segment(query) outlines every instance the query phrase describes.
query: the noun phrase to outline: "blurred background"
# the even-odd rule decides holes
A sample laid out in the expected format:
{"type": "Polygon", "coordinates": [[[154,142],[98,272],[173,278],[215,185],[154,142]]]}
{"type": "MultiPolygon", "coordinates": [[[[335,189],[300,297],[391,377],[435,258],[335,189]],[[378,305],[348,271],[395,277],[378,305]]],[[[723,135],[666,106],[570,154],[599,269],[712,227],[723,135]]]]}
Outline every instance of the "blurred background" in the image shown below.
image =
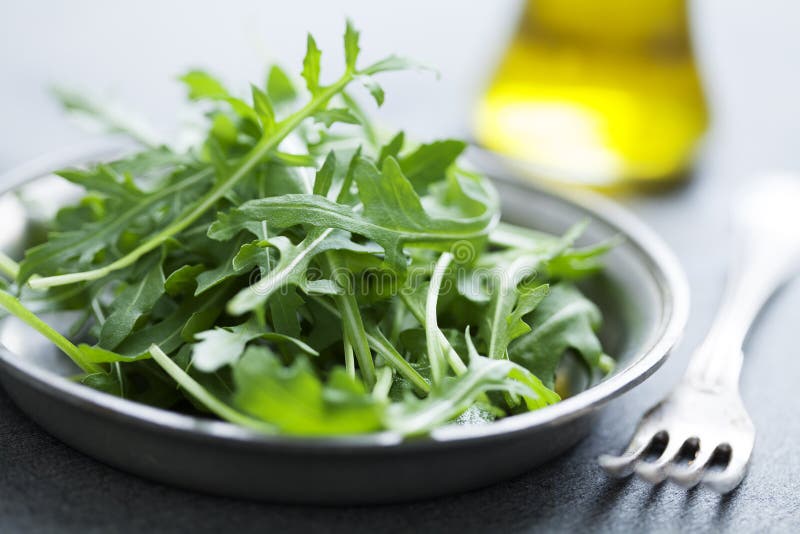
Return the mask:
{"type": "MultiPolygon", "coordinates": [[[[323,51],[323,69],[335,74],[342,62],[340,40],[345,17],[350,16],[361,30],[365,62],[395,51],[438,67],[442,78],[423,73],[390,74],[382,79],[388,96],[380,120],[408,130],[414,138],[425,139],[446,135],[474,138],[473,126],[482,95],[489,86],[512,41],[526,5],[520,0],[463,3],[455,0],[384,2],[357,0],[330,2],[308,1],[170,1],[105,2],[101,0],[82,0],[67,2],[4,2],[0,10],[0,69],[3,81],[0,91],[0,117],[4,118],[0,141],[0,168],[6,169],[37,154],[75,143],[85,135],[64,119],[47,89],[54,83],[86,90],[130,106],[167,132],[175,129],[184,92],[174,78],[189,67],[202,66],[241,88],[263,76],[267,62],[275,59],[297,72],[305,49],[304,32],[313,32],[323,51]]],[[[800,36],[796,30],[800,4],[787,0],[767,0],[757,3],[740,0],[707,0],[687,3],[695,58],[702,79],[711,123],[705,143],[704,161],[724,153],[724,161],[714,161],[710,171],[732,180],[764,166],[793,169],[800,167],[800,153],[794,145],[800,134],[800,68],[800,36]]],[[[597,19],[595,34],[608,27],[608,34],[624,34],[626,22],[616,14],[605,16],[583,16],[586,25],[597,19]]],[[[652,3],[653,10],[672,17],[684,2],[661,0],[652,3]]],[[[555,16],[580,17],[580,13],[553,7],[553,1],[542,2],[555,16]]],[[[627,11],[638,2],[613,0],[627,11]]]]}

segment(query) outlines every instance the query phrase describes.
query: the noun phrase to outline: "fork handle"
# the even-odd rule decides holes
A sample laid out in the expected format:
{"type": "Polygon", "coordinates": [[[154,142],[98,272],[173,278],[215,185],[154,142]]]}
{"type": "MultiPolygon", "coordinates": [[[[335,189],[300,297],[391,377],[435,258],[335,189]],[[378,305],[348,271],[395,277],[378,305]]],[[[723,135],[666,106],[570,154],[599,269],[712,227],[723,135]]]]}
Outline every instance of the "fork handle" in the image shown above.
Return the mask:
{"type": "Polygon", "coordinates": [[[761,309],[770,296],[791,274],[800,259],[800,247],[776,236],[770,237],[754,230],[740,229],[739,234],[741,245],[737,260],[730,271],[725,293],[715,319],[705,339],[692,356],[684,379],[695,387],[714,390],[725,389],[737,390],[743,357],[742,347],[749,329],[761,309]]]}

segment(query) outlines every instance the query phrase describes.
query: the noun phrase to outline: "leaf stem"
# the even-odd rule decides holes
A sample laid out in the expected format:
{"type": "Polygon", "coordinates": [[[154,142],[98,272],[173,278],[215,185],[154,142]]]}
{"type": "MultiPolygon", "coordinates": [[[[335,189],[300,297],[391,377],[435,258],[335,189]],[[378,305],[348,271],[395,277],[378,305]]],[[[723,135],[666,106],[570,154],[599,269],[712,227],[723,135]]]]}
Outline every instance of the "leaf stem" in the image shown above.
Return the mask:
{"type": "Polygon", "coordinates": [[[72,343],[65,337],[43,321],[36,315],[22,304],[17,298],[4,291],[0,290],[0,305],[15,316],[37,331],[54,344],[63,352],[82,370],[86,373],[91,373],[102,372],[101,368],[93,363],[85,359],[83,354],[77,346],[72,343]]]}
{"type": "MultiPolygon", "coordinates": [[[[419,389],[423,394],[427,394],[430,390],[430,386],[423,376],[415,369],[402,357],[385,337],[380,330],[373,326],[369,326],[366,335],[369,344],[375,352],[381,355],[386,361],[391,366],[419,389]]],[[[341,318],[341,313],[338,309],[323,298],[316,298],[317,302],[333,315],[341,318]]],[[[344,349],[347,350],[347,344],[344,349]]]]}
{"type": "Polygon", "coordinates": [[[383,367],[377,371],[377,380],[372,392],[373,397],[377,400],[383,401],[387,400],[392,385],[393,371],[391,367],[383,367]]]}
{"type": "Polygon", "coordinates": [[[426,394],[430,393],[430,386],[423,376],[405,359],[385,337],[381,331],[375,326],[370,326],[367,335],[368,340],[373,349],[392,367],[414,385],[421,393],[426,394]]]}
{"type": "Polygon", "coordinates": [[[425,316],[425,325],[427,349],[431,369],[432,381],[434,385],[440,384],[446,372],[446,363],[443,349],[444,347],[438,335],[440,331],[437,322],[437,304],[443,278],[446,271],[453,258],[452,254],[445,252],[439,257],[432,274],[426,299],[425,316]]]}
{"type": "MultiPolygon", "coordinates": [[[[93,235],[92,239],[104,239],[116,230],[128,228],[136,217],[152,209],[155,204],[168,196],[193,186],[213,173],[213,169],[208,168],[197,172],[166,188],[156,191],[128,210],[120,214],[109,224],[93,235]]],[[[64,285],[80,280],[71,280],[76,276],[81,277],[83,272],[47,277],[39,277],[34,272],[27,282],[33,289],[44,289],[58,285],[64,285]]],[[[22,266],[23,278],[27,278],[26,269],[30,270],[31,258],[27,257],[22,266]]],[[[59,252],[64,251],[63,246],[59,252]]]]}
{"type": "MultiPolygon", "coordinates": [[[[437,328],[437,336],[440,342],[445,349],[445,354],[448,363],[456,375],[461,375],[467,372],[467,366],[455,350],[450,344],[443,332],[437,328]]],[[[424,327],[426,322],[424,310],[416,306],[405,292],[400,291],[399,296],[408,309],[419,323],[424,327]]]]}
{"type": "Polygon", "coordinates": [[[7,255],[0,251],[0,272],[8,276],[13,280],[17,278],[19,271],[19,264],[13,260],[7,255]]]}
{"type": "Polygon", "coordinates": [[[339,80],[326,87],[302,108],[280,122],[274,132],[262,138],[249,152],[231,175],[222,180],[190,208],[180,215],[175,220],[132,251],[106,266],[86,271],[33,279],[28,282],[31,286],[37,288],[45,288],[99,279],[113,272],[130,266],[147,253],[155,249],[173,236],[187,228],[213,206],[273,150],[277,148],[281,141],[299,126],[302,121],[310,116],[353,80],[354,74],[347,71],[339,80]]]}
{"type": "Polygon", "coordinates": [[[343,336],[345,363],[345,368],[347,373],[351,378],[355,378],[355,366],[354,353],[352,345],[347,338],[343,331],[343,336]]]}
{"type": "Polygon", "coordinates": [[[181,387],[210,411],[224,420],[236,424],[262,432],[269,433],[275,433],[275,428],[269,424],[248,416],[232,408],[221,401],[195,380],[163,352],[155,343],[149,346],[149,352],[155,362],[181,387]]]}
{"type": "Polygon", "coordinates": [[[369,388],[373,387],[376,379],[375,372],[375,368],[367,337],[355,297],[351,293],[346,293],[342,295],[335,295],[334,298],[341,313],[346,337],[353,348],[364,381],[369,388]]]}
{"type": "MultiPolygon", "coordinates": [[[[360,310],[348,277],[343,276],[341,282],[343,292],[333,296],[337,311],[342,321],[344,340],[350,343],[355,355],[364,382],[370,389],[374,386],[376,378],[375,373],[375,367],[360,310]]],[[[344,271],[339,262],[339,258],[335,251],[322,252],[323,264],[328,272],[333,276],[344,271]]]]}

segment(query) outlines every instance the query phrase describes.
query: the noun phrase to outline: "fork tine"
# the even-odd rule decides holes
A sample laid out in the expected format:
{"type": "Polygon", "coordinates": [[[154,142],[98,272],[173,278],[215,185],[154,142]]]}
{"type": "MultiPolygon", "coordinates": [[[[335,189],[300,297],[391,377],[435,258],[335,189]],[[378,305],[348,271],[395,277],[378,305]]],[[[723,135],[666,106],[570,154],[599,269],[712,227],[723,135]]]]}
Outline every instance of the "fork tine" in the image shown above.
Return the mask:
{"type": "Polygon", "coordinates": [[[731,491],[736,488],[745,476],[750,455],[750,451],[733,449],[727,466],[722,471],[706,472],[701,481],[716,491],[723,494],[731,491]]]}
{"type": "Polygon", "coordinates": [[[644,451],[644,446],[642,449],[633,453],[617,456],[606,454],[598,456],[598,462],[603,469],[608,473],[613,476],[620,478],[628,476],[633,472],[635,463],[644,451]]]}
{"type": "Polygon", "coordinates": [[[713,455],[715,448],[706,446],[701,443],[694,459],[685,467],[675,465],[671,465],[667,470],[667,475],[672,481],[681,486],[687,488],[693,487],[699,483],[705,472],[705,468],[713,455]]]}
{"type": "Polygon", "coordinates": [[[668,435],[666,447],[660,456],[655,460],[651,462],[638,462],[634,467],[635,473],[642,478],[654,484],[662,482],[667,476],[667,470],[673,460],[680,451],[687,438],[678,438],[668,435]]]}
{"type": "Polygon", "coordinates": [[[619,456],[605,454],[598,456],[598,463],[606,472],[613,476],[620,478],[628,476],[633,473],[635,464],[655,439],[656,433],[644,431],[640,428],[634,435],[626,450],[619,456]]]}

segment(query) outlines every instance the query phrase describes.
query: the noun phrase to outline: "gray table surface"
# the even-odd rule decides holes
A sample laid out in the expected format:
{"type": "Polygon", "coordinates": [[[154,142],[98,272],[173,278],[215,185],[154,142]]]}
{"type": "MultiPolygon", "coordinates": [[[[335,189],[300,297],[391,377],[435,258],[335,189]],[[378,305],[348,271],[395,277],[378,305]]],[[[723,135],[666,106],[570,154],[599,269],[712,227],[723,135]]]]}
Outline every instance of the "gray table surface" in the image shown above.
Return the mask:
{"type": "MultiPolygon", "coordinates": [[[[800,459],[796,449],[800,437],[799,354],[794,340],[800,308],[800,282],[789,283],[769,304],[747,342],[741,393],[759,431],[749,476],[735,492],[723,498],[702,488],[686,491],[666,484],[652,487],[637,480],[609,480],[594,463],[598,453],[623,448],[640,415],[679,379],[691,351],[712,319],[733,245],[725,227],[726,202],[734,185],[764,168],[800,169],[800,151],[795,147],[800,131],[800,75],[789,67],[800,55],[800,37],[794,28],[799,5],[775,0],[758,3],[717,0],[693,6],[694,26],[715,120],[689,184],[655,195],[634,195],[618,198],[659,232],[680,257],[692,285],[692,315],[684,340],[667,364],[645,384],[610,405],[592,434],[564,457],[513,480],[471,493],[411,504],[362,508],[333,508],[273,505],[216,498],[154,484],[107,467],[59,443],[23,416],[0,390],[0,532],[268,531],[281,532],[440,531],[676,531],[795,532],[800,530],[800,459]]],[[[304,30],[313,29],[322,44],[335,47],[344,13],[352,13],[364,31],[364,49],[400,50],[441,66],[442,81],[394,76],[386,83],[389,99],[381,116],[389,123],[433,135],[463,134],[467,125],[465,112],[500,49],[519,3],[511,1],[476,3],[466,10],[458,3],[413,1],[392,5],[354,0],[323,6],[319,3],[233,2],[108,3],[96,1],[4,3],[0,10],[0,70],[4,73],[0,91],[0,171],[37,154],[73,143],[81,136],[60,117],[43,88],[53,80],[113,93],[155,116],[157,125],[169,127],[181,92],[166,80],[190,64],[211,65],[234,81],[245,81],[268,56],[299,58],[304,30]]]]}

